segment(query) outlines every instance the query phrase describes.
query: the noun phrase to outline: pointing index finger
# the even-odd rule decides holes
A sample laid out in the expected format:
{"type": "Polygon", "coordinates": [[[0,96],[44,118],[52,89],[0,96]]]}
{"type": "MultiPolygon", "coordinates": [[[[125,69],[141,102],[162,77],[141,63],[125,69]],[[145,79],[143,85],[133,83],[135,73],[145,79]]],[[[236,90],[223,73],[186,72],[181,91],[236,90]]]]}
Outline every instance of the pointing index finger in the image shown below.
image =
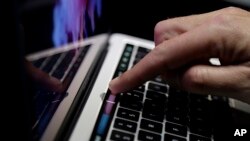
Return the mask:
{"type": "Polygon", "coordinates": [[[195,29],[168,40],[165,41],[160,44],[132,68],[123,74],[119,77],[111,81],[110,85],[110,89],[113,94],[116,94],[122,92],[127,91],[133,88],[142,84],[148,80],[164,72],[166,73],[169,70],[174,70],[184,66],[193,61],[202,58],[208,58],[215,57],[218,53],[218,49],[217,45],[218,37],[214,37],[215,34],[209,30],[208,26],[200,26],[195,29]]]}

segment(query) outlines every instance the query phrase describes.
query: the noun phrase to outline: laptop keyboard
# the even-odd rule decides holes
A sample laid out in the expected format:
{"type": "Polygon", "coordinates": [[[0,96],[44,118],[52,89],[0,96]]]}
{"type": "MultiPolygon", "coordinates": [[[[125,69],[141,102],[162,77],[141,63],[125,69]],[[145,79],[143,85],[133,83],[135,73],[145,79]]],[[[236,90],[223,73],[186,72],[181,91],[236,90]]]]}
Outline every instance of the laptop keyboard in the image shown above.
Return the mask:
{"type": "MultiPolygon", "coordinates": [[[[74,49],[72,49],[68,51],[56,54],[55,54],[51,56],[32,61],[33,65],[42,70],[50,75],[59,79],[62,83],[66,83],[65,81],[67,80],[66,88],[69,85],[81,64],[88,50],[91,45],[86,45],[86,46],[74,49]]],[[[33,125],[32,129],[33,133],[33,139],[35,140],[39,139],[49,122],[57,108],[60,103],[67,94],[66,92],[61,93],[57,93],[52,91],[47,90],[38,86],[35,93],[33,97],[32,104],[34,105],[33,109],[34,113],[33,118],[33,125]]]]}
{"type": "MultiPolygon", "coordinates": [[[[211,108],[211,104],[214,99],[214,97],[210,95],[206,96],[202,95],[193,94],[177,89],[170,87],[159,75],[153,79],[147,82],[135,89],[116,96],[112,95],[108,91],[91,138],[91,140],[133,141],[133,140],[150,141],[210,141],[214,140],[213,129],[212,125],[213,113],[211,108]]],[[[120,75],[128,69],[140,61],[150,50],[145,48],[127,44],[120,60],[116,71],[113,77],[116,77],[120,75]],[[132,53],[134,49],[137,53],[132,53]]]]}

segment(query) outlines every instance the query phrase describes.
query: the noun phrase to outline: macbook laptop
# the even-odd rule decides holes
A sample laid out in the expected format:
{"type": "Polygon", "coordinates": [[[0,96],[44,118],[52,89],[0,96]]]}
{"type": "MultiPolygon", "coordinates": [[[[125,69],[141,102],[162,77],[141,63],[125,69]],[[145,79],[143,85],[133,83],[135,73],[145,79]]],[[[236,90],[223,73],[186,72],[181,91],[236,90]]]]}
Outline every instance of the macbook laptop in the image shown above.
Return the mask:
{"type": "MultiPolygon", "coordinates": [[[[52,141],[53,140],[69,140],[74,141],[83,140],[104,141],[102,140],[125,141],[136,140],[149,141],[156,140],[165,141],[172,140],[170,141],[226,140],[232,137],[235,130],[233,126],[231,108],[232,107],[247,111],[249,109],[248,105],[223,97],[195,95],[187,92],[172,88],[160,76],[148,81],[136,89],[114,96],[108,91],[108,85],[111,79],[120,75],[138,62],[149,52],[154,48],[154,43],[151,41],[122,34],[103,34],[95,36],[57,48],[50,49],[28,55],[25,57],[35,66],[52,76],[57,78],[65,84],[66,90],[62,93],[56,93],[37,86],[35,92],[31,99],[32,103],[32,140],[52,141]]],[[[23,118],[14,121],[21,121],[26,116],[17,116],[23,118]]],[[[16,127],[14,130],[17,134],[20,128],[16,127]]],[[[12,111],[22,108],[17,107],[12,111]]],[[[19,94],[17,98],[23,98],[19,94]]],[[[25,114],[28,112],[25,107],[25,114]]],[[[23,102],[19,102],[26,106],[23,102]]]]}
{"type": "MultiPolygon", "coordinates": [[[[117,33],[115,34],[103,34],[91,37],[82,41],[77,42],[66,45],[60,48],[54,48],[26,56],[35,66],[55,77],[67,84],[67,90],[62,94],[42,90],[38,88],[36,93],[33,98],[35,104],[34,109],[34,119],[32,128],[34,140],[42,140],[46,141],[55,140],[65,140],[76,141],[83,140],[102,141],[106,140],[119,141],[130,141],[134,140],[151,141],[209,141],[225,139],[232,136],[235,129],[232,118],[231,107],[238,107],[235,101],[231,99],[209,95],[205,96],[190,93],[170,87],[160,76],[158,76],[135,89],[115,96],[110,94],[108,87],[110,81],[132,67],[154,48],[154,42],[136,37],[117,33]]],[[[211,62],[218,65],[219,61],[211,58],[211,62]]]]}

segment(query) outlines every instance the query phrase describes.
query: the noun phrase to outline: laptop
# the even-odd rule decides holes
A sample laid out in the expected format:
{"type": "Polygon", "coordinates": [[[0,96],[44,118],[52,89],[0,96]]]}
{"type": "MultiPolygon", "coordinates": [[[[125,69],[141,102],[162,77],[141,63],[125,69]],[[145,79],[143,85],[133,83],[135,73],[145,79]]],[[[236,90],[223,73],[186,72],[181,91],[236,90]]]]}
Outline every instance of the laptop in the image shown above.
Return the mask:
{"type": "MultiPolygon", "coordinates": [[[[29,60],[37,67],[63,82],[68,83],[66,91],[62,94],[57,94],[53,92],[38,89],[33,99],[35,104],[35,119],[32,127],[33,139],[45,141],[56,140],[64,140],[77,141],[81,140],[102,141],[106,140],[119,141],[131,141],[135,140],[150,141],[211,141],[225,139],[232,137],[236,128],[233,123],[231,107],[244,110],[242,104],[245,106],[245,111],[247,111],[249,105],[241,102],[241,108],[239,102],[232,99],[210,95],[206,96],[194,94],[170,87],[159,75],[133,90],[119,94],[115,96],[110,94],[108,87],[110,81],[132,67],[154,48],[154,42],[152,41],[128,35],[117,33],[111,34],[101,34],[79,41],[65,45],[59,48],[54,48],[31,54],[26,57],[29,60]]],[[[211,62],[218,65],[219,61],[211,58],[211,62]]]]}
{"type": "MultiPolygon", "coordinates": [[[[248,111],[249,105],[228,98],[209,95],[205,96],[198,95],[175,89],[168,85],[160,76],[148,81],[139,87],[130,91],[113,96],[108,89],[108,85],[110,81],[132,67],[154,48],[154,42],[146,39],[118,33],[108,34],[103,34],[97,35],[75,42],[67,44],[57,48],[52,48],[27,55],[26,58],[33,63],[33,65],[66,84],[66,90],[62,93],[57,93],[37,87],[35,93],[32,98],[33,109],[32,114],[32,140],[50,141],[54,140],[87,141],[102,141],[106,140],[119,141],[129,141],[133,140],[152,141],[210,141],[224,140],[233,136],[235,129],[232,117],[232,107],[242,110],[248,111]]],[[[218,64],[218,60],[212,59],[211,63],[218,64]]]]}

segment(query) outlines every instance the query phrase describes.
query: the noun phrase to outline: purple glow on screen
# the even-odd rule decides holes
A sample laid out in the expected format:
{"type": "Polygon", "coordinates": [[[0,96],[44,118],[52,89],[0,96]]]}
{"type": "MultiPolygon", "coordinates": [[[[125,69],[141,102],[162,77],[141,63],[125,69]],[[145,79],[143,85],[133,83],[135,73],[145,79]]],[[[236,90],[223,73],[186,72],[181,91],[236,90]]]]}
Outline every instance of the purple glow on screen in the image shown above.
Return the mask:
{"type": "Polygon", "coordinates": [[[94,32],[95,28],[95,23],[96,15],[99,17],[101,14],[101,0],[58,0],[54,8],[53,19],[54,24],[53,31],[53,42],[55,47],[57,47],[67,43],[75,41],[88,37],[88,31],[94,32]],[[88,17],[89,21],[88,23],[86,17],[88,17]],[[87,27],[91,27],[91,29],[87,29],[87,27]]]}

